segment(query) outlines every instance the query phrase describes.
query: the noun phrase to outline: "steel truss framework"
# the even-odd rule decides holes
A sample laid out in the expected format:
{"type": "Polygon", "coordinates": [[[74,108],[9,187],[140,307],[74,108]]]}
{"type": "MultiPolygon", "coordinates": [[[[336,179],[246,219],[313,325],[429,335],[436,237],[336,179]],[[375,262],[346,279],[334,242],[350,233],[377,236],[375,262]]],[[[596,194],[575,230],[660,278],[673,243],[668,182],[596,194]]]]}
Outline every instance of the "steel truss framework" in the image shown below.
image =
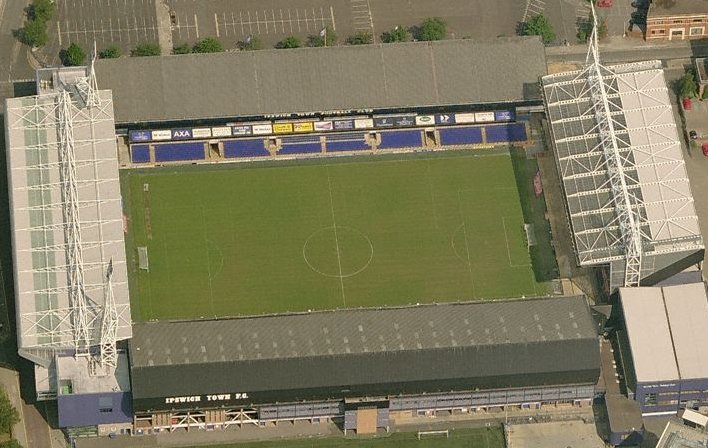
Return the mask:
{"type": "Polygon", "coordinates": [[[125,264],[115,148],[112,101],[109,93],[97,91],[94,73],[89,69],[86,77],[79,78],[75,85],[62,86],[52,93],[8,101],[6,122],[12,151],[10,167],[12,184],[14,222],[13,235],[17,264],[19,350],[33,355],[33,360],[49,361],[55,351],[71,350],[77,355],[93,356],[97,367],[93,373],[108,373],[116,364],[116,340],[128,337],[131,333],[130,307],[127,296],[127,276],[125,264]],[[117,304],[113,294],[118,287],[121,298],[117,304]],[[112,274],[117,267],[121,272],[117,279],[112,274]],[[123,255],[113,259],[116,250],[123,255]]]}
{"type": "Polygon", "coordinates": [[[553,135],[559,171],[564,187],[578,261],[582,265],[594,265],[617,261],[624,267],[622,286],[638,286],[649,263],[643,263],[644,257],[703,248],[692,198],[663,73],[660,62],[646,62],[607,67],[600,64],[596,34],[593,30],[585,68],[579,71],[555,74],[542,78],[547,112],[553,135]]]}

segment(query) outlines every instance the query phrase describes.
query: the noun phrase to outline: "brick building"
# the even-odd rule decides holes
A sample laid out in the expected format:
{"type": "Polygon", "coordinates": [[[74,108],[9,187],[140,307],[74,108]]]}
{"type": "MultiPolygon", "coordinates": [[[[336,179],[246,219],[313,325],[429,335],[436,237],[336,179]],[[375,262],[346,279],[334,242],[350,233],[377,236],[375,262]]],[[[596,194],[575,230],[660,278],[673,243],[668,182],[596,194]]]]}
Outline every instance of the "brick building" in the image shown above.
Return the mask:
{"type": "Polygon", "coordinates": [[[652,0],[647,13],[645,40],[678,40],[704,38],[708,36],[708,0],[652,0]]]}

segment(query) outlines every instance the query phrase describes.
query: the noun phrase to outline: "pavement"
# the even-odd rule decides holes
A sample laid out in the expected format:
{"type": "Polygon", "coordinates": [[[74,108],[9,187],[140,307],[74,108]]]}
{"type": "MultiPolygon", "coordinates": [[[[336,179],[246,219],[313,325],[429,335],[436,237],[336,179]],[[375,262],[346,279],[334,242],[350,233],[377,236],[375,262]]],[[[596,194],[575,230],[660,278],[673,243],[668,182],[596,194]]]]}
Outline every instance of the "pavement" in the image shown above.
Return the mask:
{"type": "Polygon", "coordinates": [[[556,422],[521,425],[513,425],[509,427],[507,448],[537,448],[560,447],[587,448],[605,448],[605,444],[598,434],[594,424],[580,421],[570,421],[566,422],[556,422]]]}
{"type": "Polygon", "coordinates": [[[2,64],[0,64],[0,98],[12,90],[11,80],[28,79],[34,79],[34,70],[27,59],[27,47],[19,42],[14,36],[15,31],[21,28],[23,24],[25,15],[24,10],[27,6],[30,0],[0,0],[0,55],[2,55],[2,64]]]}
{"type": "Polygon", "coordinates": [[[0,368],[0,383],[7,393],[9,398],[13,405],[18,411],[20,415],[20,419],[18,423],[13,426],[12,433],[13,437],[24,447],[30,447],[29,443],[31,434],[31,431],[26,430],[25,422],[26,422],[24,402],[20,397],[20,391],[19,376],[16,371],[5,368],[0,368]]]}

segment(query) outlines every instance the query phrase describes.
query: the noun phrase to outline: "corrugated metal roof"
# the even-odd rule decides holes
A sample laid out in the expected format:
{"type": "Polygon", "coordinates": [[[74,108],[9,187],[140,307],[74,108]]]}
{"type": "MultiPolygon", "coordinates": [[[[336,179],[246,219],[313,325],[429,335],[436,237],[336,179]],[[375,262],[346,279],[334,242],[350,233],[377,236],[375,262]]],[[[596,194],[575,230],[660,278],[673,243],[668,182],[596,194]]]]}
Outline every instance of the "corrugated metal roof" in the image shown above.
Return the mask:
{"type": "Polygon", "coordinates": [[[670,331],[665,311],[661,288],[645,287],[637,288],[620,288],[620,295],[628,337],[634,363],[635,373],[638,382],[678,381],[679,375],[675,360],[670,331]]]}
{"type": "Polygon", "coordinates": [[[621,288],[620,294],[636,375],[638,382],[670,381],[682,379],[699,379],[708,378],[708,347],[705,343],[708,339],[708,296],[703,282],[665,287],[621,288]]]}
{"type": "Polygon", "coordinates": [[[475,303],[432,305],[392,309],[345,310],[307,314],[189,322],[149,322],[136,324],[130,346],[132,389],[134,399],[151,401],[147,407],[160,405],[160,397],[206,394],[233,391],[247,392],[254,402],[291,401],[349,396],[410,393],[569,384],[595,384],[600,373],[599,346],[595,325],[584,297],[557,298],[475,303]]]}
{"type": "Polygon", "coordinates": [[[113,90],[116,122],[123,123],[182,120],[346,110],[431,106],[540,100],[538,78],[546,73],[544,48],[538,37],[516,37],[482,41],[458,40],[318,48],[172,56],[98,61],[96,67],[99,87],[113,90]]]}
{"type": "Polygon", "coordinates": [[[202,321],[135,323],[131,345],[131,360],[133,367],[189,364],[194,363],[204,364],[238,361],[418,351],[461,347],[494,346],[596,338],[596,330],[584,297],[558,299],[543,299],[421,306],[405,308],[349,310],[303,314],[202,321]]]}
{"type": "Polygon", "coordinates": [[[708,297],[703,283],[692,284],[663,287],[665,305],[672,336],[675,354],[681,379],[697,379],[708,378],[708,297]]]}

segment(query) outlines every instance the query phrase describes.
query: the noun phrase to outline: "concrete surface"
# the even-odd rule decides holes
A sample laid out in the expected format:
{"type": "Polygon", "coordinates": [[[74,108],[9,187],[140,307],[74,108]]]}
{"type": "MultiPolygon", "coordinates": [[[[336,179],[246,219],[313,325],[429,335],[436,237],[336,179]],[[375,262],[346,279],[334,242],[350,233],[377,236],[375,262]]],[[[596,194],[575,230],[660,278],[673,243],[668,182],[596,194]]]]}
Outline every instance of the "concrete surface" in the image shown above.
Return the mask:
{"type": "Polygon", "coordinates": [[[0,368],[0,383],[5,390],[12,404],[18,411],[20,415],[20,419],[18,423],[13,426],[12,435],[23,447],[31,447],[30,443],[34,441],[31,432],[25,429],[25,422],[26,418],[24,413],[25,407],[20,395],[19,375],[16,371],[4,368],[0,368]]]}
{"type": "Polygon", "coordinates": [[[605,444],[596,432],[595,425],[591,423],[585,423],[577,421],[571,421],[567,422],[561,422],[543,423],[523,425],[511,425],[508,432],[509,436],[507,448],[547,448],[552,447],[567,448],[604,448],[605,444]]]}

